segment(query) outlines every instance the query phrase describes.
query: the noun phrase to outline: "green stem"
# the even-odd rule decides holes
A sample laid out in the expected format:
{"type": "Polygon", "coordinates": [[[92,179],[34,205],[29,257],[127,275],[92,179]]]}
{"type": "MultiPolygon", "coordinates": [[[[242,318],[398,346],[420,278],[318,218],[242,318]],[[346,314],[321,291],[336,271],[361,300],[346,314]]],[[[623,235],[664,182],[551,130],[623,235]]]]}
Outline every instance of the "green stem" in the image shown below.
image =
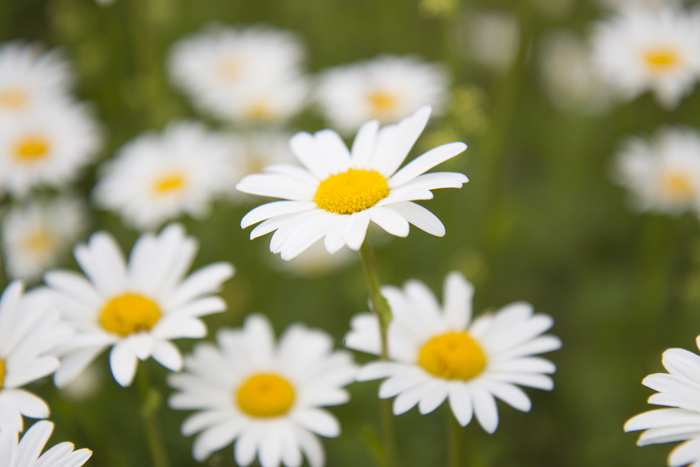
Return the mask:
{"type": "MultiPolygon", "coordinates": [[[[380,291],[381,284],[372,249],[369,243],[366,239],[360,250],[361,257],[369,292],[372,311],[377,315],[380,331],[380,358],[387,361],[389,357],[388,348],[387,333],[392,317],[388,302],[380,291]]],[[[390,467],[399,467],[395,423],[390,399],[384,399],[380,400],[381,408],[381,417],[384,435],[384,446],[385,466],[390,467]]]]}
{"type": "Polygon", "coordinates": [[[463,427],[459,424],[454,416],[451,413],[447,414],[448,422],[448,467],[461,467],[463,464],[462,454],[463,452],[462,447],[463,441],[463,427]]]}
{"type": "Polygon", "coordinates": [[[169,462],[167,456],[167,452],[157,423],[156,414],[160,406],[161,400],[161,395],[156,389],[151,387],[147,372],[145,366],[145,362],[141,362],[138,371],[138,383],[141,402],[140,412],[146,429],[146,433],[151,454],[152,462],[153,467],[169,467],[169,462]]]}

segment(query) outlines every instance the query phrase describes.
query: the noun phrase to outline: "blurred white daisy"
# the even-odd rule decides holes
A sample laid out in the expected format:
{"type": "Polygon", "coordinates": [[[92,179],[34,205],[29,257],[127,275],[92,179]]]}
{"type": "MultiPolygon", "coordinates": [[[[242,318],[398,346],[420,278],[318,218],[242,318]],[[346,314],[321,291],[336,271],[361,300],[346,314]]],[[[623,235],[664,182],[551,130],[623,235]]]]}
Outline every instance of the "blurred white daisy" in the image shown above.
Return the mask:
{"type": "MultiPolygon", "coordinates": [[[[357,376],[359,380],[387,379],[381,383],[379,395],[382,399],[397,396],[392,407],[395,414],[402,414],[417,404],[421,414],[431,413],[447,399],[455,418],[463,426],[469,424],[474,414],[486,432],[493,433],[498,426],[497,398],[522,411],[530,411],[531,401],[518,385],[547,390],[552,390],[553,382],[549,375],[555,372],[555,366],[550,361],[533,355],[558,349],[562,344],[556,336],[542,334],[553,325],[552,317],[544,314],[533,314],[533,306],[524,302],[512,303],[493,313],[484,314],[472,321],[472,285],[454,271],[446,277],[442,308],[425,284],[415,280],[407,282],[403,290],[396,287],[382,287],[382,293],[388,300],[393,316],[388,332],[389,361],[373,362],[362,368],[357,376]]],[[[380,351],[379,330],[376,315],[364,313],[355,317],[345,341],[347,347],[378,355],[380,351]]]]}
{"type": "Polygon", "coordinates": [[[300,109],[307,92],[307,81],[302,77],[301,64],[304,57],[303,43],[293,33],[264,26],[255,26],[244,28],[235,28],[218,26],[182,39],[175,43],[170,54],[169,68],[173,81],[189,95],[197,107],[216,116],[235,121],[257,121],[268,122],[289,117],[300,109]]]}
{"type": "Polygon", "coordinates": [[[182,367],[182,356],[171,340],[179,338],[200,338],[206,335],[206,328],[200,317],[222,311],[226,308],[225,301],[213,294],[233,273],[233,267],[229,263],[221,262],[208,265],[185,277],[197,250],[196,239],[186,236],[183,226],[171,223],[159,235],[144,234],[136,241],[127,264],[114,239],[104,231],[93,234],[86,245],[79,245],[75,250],[75,258],[88,278],[69,270],[48,271],[43,278],[50,289],[43,289],[52,298],[53,304],[78,333],[58,351],[63,357],[60,369],[55,373],[54,380],[59,388],[71,381],[106,348],[110,347],[110,367],[115,380],[122,386],[131,385],[138,361],[151,357],[170,370],[177,371],[182,367]]]}
{"type": "Polygon", "coordinates": [[[320,107],[332,126],[344,132],[352,132],[369,119],[377,119],[383,124],[394,122],[409,116],[424,105],[431,105],[438,114],[442,109],[449,81],[446,69],[442,64],[425,62],[414,56],[391,56],[387,55],[353,64],[338,66],[324,71],[319,78],[316,96],[320,107]]]}
{"type": "MultiPolygon", "coordinates": [[[[690,464],[694,467],[700,466],[700,356],[685,349],[676,348],[666,350],[663,354],[663,365],[668,372],[649,375],[643,381],[644,385],[659,392],[649,397],[648,403],[668,407],[649,411],[635,416],[626,422],[624,428],[626,432],[644,430],[637,442],[638,446],[683,441],[684,442],[672,450],[668,458],[668,466],[678,467],[690,464]]],[[[700,336],[695,342],[700,348],[700,336]]]]}
{"type": "Polygon", "coordinates": [[[0,467],[79,467],[85,464],[93,453],[88,449],[74,450],[74,445],[69,442],[61,442],[42,454],[43,450],[53,431],[54,423],[47,421],[40,421],[33,424],[18,442],[18,432],[10,427],[0,428],[0,467]]]}
{"type": "Polygon", "coordinates": [[[634,207],[641,211],[647,211],[678,215],[690,210],[700,210],[700,135],[697,131],[687,128],[661,127],[650,141],[637,137],[629,138],[617,153],[615,160],[614,177],[617,182],[629,189],[632,195],[634,207]]]}
{"type": "Polygon", "coordinates": [[[0,45],[0,114],[20,111],[24,111],[48,99],[52,99],[58,96],[65,96],[72,86],[73,82],[73,76],[69,64],[58,50],[44,52],[43,48],[37,44],[33,44],[14,41],[0,45]]]}
{"type": "Polygon", "coordinates": [[[61,100],[55,100],[49,105],[13,116],[0,114],[0,194],[6,192],[19,197],[25,196],[31,189],[41,186],[62,187],[76,178],[80,169],[91,161],[100,143],[99,133],[96,122],[86,107],[61,100]]]}
{"type": "Polygon", "coordinates": [[[193,122],[178,122],[168,126],[161,135],[151,132],[140,136],[129,142],[119,151],[115,158],[105,163],[102,174],[93,191],[93,196],[98,206],[120,213],[125,222],[140,229],[153,228],[184,213],[200,218],[208,213],[210,203],[216,196],[230,190],[232,176],[229,172],[235,150],[234,143],[225,136],[210,132],[201,124],[193,122]]]}
{"type": "Polygon", "coordinates": [[[700,71],[700,14],[685,11],[673,2],[656,8],[633,4],[621,9],[609,19],[598,24],[593,36],[593,57],[602,79],[615,88],[623,99],[631,99],[648,90],[653,91],[659,103],[668,109],[677,106],[681,98],[692,89],[700,71]]]}
{"type": "Polygon", "coordinates": [[[290,326],[276,344],[273,330],[264,315],[254,314],[246,319],[241,330],[220,330],[217,335],[218,347],[208,343],[198,344],[185,362],[185,372],[169,376],[168,383],[178,391],[169,398],[169,406],[175,409],[200,411],[185,420],[181,430],[185,437],[201,431],[193,443],[193,457],[201,462],[212,453],[235,441],[234,456],[237,465],[248,466],[258,458],[262,467],[302,465],[302,452],[311,467],[324,466],[324,450],[316,436],[335,437],[340,434],[340,426],[336,418],[321,407],[343,404],[349,400],[349,394],[343,387],[354,380],[356,369],[350,355],[343,351],[334,351],[331,337],[319,330],[310,329],[298,324],[290,326]]]}
{"type": "Polygon", "coordinates": [[[433,167],[457,155],[467,148],[463,142],[448,143],[432,149],[397,171],[424,128],[430,115],[430,107],[423,107],[412,116],[398,123],[380,128],[376,119],[361,126],[350,151],[337,133],[331,130],[323,130],[312,135],[304,132],[296,134],[289,142],[292,150],[303,166],[280,164],[268,167],[266,173],[246,176],[236,187],[241,192],[284,199],[259,206],[250,212],[240,221],[243,228],[262,221],[251,233],[251,239],[277,230],[272,237],[270,248],[273,253],[281,253],[282,259],[290,260],[322,238],[328,253],[334,253],[345,245],[354,250],[359,250],[364,241],[370,220],[392,235],[403,237],[409,234],[409,223],[433,235],[444,236],[444,226],[436,216],[412,201],[433,198],[431,190],[441,188],[459,188],[468,180],[464,174],[452,172],[424,173],[433,167]]]}
{"type": "MultiPolygon", "coordinates": [[[[59,314],[41,294],[32,292],[25,294],[22,282],[13,281],[5,289],[0,297],[0,427],[8,426],[17,431],[23,431],[23,416],[30,418],[46,418],[49,414],[49,408],[43,400],[32,393],[20,388],[23,386],[53,373],[59,366],[59,361],[53,354],[56,348],[72,335],[70,328],[60,321],[59,314]]],[[[0,456],[4,451],[0,447],[0,456]]]]}
{"type": "Polygon", "coordinates": [[[87,222],[87,208],[78,198],[61,197],[50,200],[35,200],[23,206],[12,207],[6,214],[2,226],[2,237],[5,265],[8,274],[11,278],[32,281],[38,279],[47,268],[55,266],[68,251],[85,229],[87,222]]]}
{"type": "Polygon", "coordinates": [[[515,59],[520,45],[519,28],[517,18],[512,14],[505,11],[491,10],[470,10],[462,11],[460,32],[462,33],[461,44],[467,56],[483,66],[499,71],[504,71],[508,69],[515,59]]]}

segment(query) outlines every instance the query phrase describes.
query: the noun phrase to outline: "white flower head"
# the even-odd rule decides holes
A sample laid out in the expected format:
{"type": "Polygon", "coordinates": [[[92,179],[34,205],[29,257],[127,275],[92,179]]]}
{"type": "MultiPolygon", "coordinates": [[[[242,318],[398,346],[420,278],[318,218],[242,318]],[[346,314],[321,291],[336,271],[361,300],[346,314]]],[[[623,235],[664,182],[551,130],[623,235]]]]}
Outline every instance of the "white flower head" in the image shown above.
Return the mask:
{"type": "Polygon", "coordinates": [[[650,142],[638,137],[628,138],[616,156],[614,177],[622,185],[628,188],[633,196],[634,206],[641,211],[649,211],[677,215],[692,209],[700,211],[700,135],[697,131],[687,128],[661,127],[650,142]]]}
{"type": "Polygon", "coordinates": [[[653,91],[659,103],[666,108],[672,108],[678,105],[680,99],[692,89],[700,71],[700,14],[684,11],[674,2],[656,8],[633,4],[621,9],[609,19],[598,24],[593,36],[593,57],[602,79],[616,89],[623,99],[631,99],[648,90],[653,91]]]}
{"type": "MultiPolygon", "coordinates": [[[[625,423],[624,428],[626,432],[644,430],[637,442],[638,446],[683,441],[682,443],[672,450],[668,458],[668,466],[678,467],[690,464],[694,467],[700,467],[700,356],[685,349],[674,348],[664,351],[662,360],[663,365],[668,372],[649,375],[643,381],[644,385],[658,392],[649,397],[648,403],[668,407],[645,412],[633,417],[625,423]]],[[[695,340],[700,349],[700,337],[695,340]]]]}
{"type": "Polygon", "coordinates": [[[92,454],[89,449],[74,450],[74,445],[69,442],[61,442],[42,454],[43,450],[53,431],[54,423],[47,421],[40,421],[33,424],[18,441],[18,432],[10,427],[0,428],[0,467],[79,467],[85,464],[92,454]]]}
{"type": "Polygon", "coordinates": [[[75,242],[86,227],[87,219],[87,207],[78,198],[61,197],[48,200],[35,200],[22,206],[12,207],[6,214],[2,227],[2,236],[5,265],[8,275],[13,278],[28,281],[39,279],[45,270],[55,265],[75,242]]]}
{"type": "Polygon", "coordinates": [[[425,105],[431,105],[437,114],[442,110],[449,81],[447,71],[442,64],[425,62],[414,56],[396,56],[386,55],[357,63],[338,66],[324,71],[319,78],[316,97],[323,112],[333,126],[344,132],[350,132],[355,130],[368,120],[377,119],[383,124],[391,123],[409,116],[425,105]]]}
{"type": "Polygon", "coordinates": [[[62,100],[56,100],[47,105],[13,116],[0,114],[0,193],[7,192],[18,197],[26,196],[31,189],[42,186],[60,188],[73,181],[77,176],[81,168],[90,162],[99,146],[100,138],[96,122],[87,107],[62,100]]]}
{"type": "Polygon", "coordinates": [[[290,141],[291,150],[304,166],[281,164],[268,167],[266,173],[247,176],[235,187],[242,192],[283,199],[256,207],[241,220],[242,228],[261,222],[251,233],[251,239],[275,231],[270,246],[272,253],[281,253],[282,259],[290,260],[322,238],[328,253],[334,253],[346,245],[353,250],[359,250],[365,238],[370,221],[375,223],[392,235],[403,237],[408,236],[410,223],[433,235],[444,236],[444,226],[436,216],[412,201],[433,198],[432,190],[440,188],[459,188],[468,180],[464,174],[452,172],[424,173],[433,167],[457,155],[467,148],[463,142],[448,143],[435,148],[416,158],[399,170],[407,155],[427,123],[430,113],[430,107],[423,107],[414,114],[398,123],[380,128],[378,120],[371,121],[361,126],[350,151],[337,133],[331,130],[323,130],[312,135],[304,132],[296,134],[290,141]]]}
{"type": "Polygon", "coordinates": [[[201,462],[213,452],[235,441],[234,457],[237,465],[248,466],[257,458],[263,467],[300,466],[304,455],[312,467],[324,466],[324,451],[316,436],[335,437],[340,434],[340,426],[336,418],[321,407],[346,403],[350,397],[344,386],[354,380],[356,369],[348,352],[334,351],[332,339],[326,333],[297,324],[290,326],[276,344],[273,330],[264,315],[255,314],[248,317],[240,330],[221,330],[217,335],[217,346],[207,343],[198,344],[185,362],[185,372],[169,376],[168,383],[178,391],[169,400],[169,405],[174,409],[199,411],[185,420],[181,432],[186,436],[200,432],[193,444],[193,458],[201,462]]]}
{"type": "Polygon", "coordinates": [[[499,71],[504,71],[508,69],[515,59],[519,48],[519,27],[517,19],[513,14],[505,11],[491,10],[467,10],[462,12],[461,29],[463,36],[462,45],[465,49],[466,54],[482,66],[499,71]]]}
{"type": "MultiPolygon", "coordinates": [[[[550,376],[556,367],[548,360],[533,355],[558,349],[562,344],[556,336],[542,334],[554,324],[550,316],[533,312],[532,306],[524,302],[512,303],[493,313],[482,315],[472,321],[472,286],[461,274],[454,272],[446,277],[442,308],[432,293],[423,283],[413,280],[406,283],[403,289],[383,286],[382,293],[388,300],[393,316],[388,332],[389,361],[373,362],[362,368],[357,376],[359,380],[387,379],[381,383],[379,395],[382,399],[396,396],[393,406],[395,415],[402,414],[417,405],[421,414],[431,413],[447,399],[455,418],[463,426],[469,424],[474,414],[486,432],[493,433],[498,424],[497,398],[522,411],[530,411],[531,401],[519,385],[551,391],[553,382],[550,376]]],[[[378,322],[375,315],[364,313],[355,317],[345,341],[347,347],[379,355],[380,347],[378,322]]]]}
{"type": "MultiPolygon", "coordinates": [[[[5,289],[0,297],[0,427],[8,426],[17,431],[23,431],[23,416],[30,418],[46,418],[49,414],[49,408],[43,400],[30,392],[20,388],[25,385],[53,373],[59,366],[59,360],[53,355],[58,345],[62,345],[71,335],[71,329],[60,321],[59,313],[52,308],[51,304],[41,293],[35,292],[24,293],[24,288],[21,282],[13,281],[5,289]]],[[[0,447],[0,456],[5,452],[0,447]]]]}
{"type": "Polygon", "coordinates": [[[210,264],[185,277],[196,253],[197,244],[194,238],[187,237],[181,224],[167,225],[158,235],[150,233],[141,235],[133,247],[127,264],[113,237],[102,231],[92,235],[87,244],[75,247],[75,258],[87,277],[68,270],[55,270],[47,272],[44,278],[54,305],[77,331],[75,337],[58,350],[64,357],[54,379],[57,386],[62,387],[74,378],[106,348],[110,347],[110,367],[115,380],[122,386],[131,385],[138,361],[151,357],[170,370],[177,371],[182,367],[182,356],[171,340],[179,338],[200,338],[206,336],[206,328],[200,317],[225,310],[226,304],[220,297],[213,295],[225,280],[233,275],[233,266],[224,262],[210,264]]]}
{"type": "Polygon", "coordinates": [[[97,205],[120,213],[125,222],[140,229],[153,228],[184,213],[201,218],[209,212],[209,205],[214,198],[230,190],[233,166],[232,160],[236,149],[234,143],[223,135],[210,132],[201,124],[193,122],[177,122],[168,126],[162,134],[146,133],[127,143],[118,153],[116,157],[105,164],[103,172],[92,194],[97,205]]]}

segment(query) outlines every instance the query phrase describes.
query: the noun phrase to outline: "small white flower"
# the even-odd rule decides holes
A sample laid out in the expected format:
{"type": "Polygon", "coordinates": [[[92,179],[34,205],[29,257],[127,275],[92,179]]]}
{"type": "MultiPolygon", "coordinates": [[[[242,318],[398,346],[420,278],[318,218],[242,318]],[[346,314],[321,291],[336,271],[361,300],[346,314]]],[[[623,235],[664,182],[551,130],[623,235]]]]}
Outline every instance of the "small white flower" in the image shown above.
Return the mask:
{"type": "Polygon", "coordinates": [[[684,128],[662,127],[650,142],[638,137],[629,138],[617,154],[615,164],[615,179],[630,190],[633,196],[634,206],[641,211],[647,211],[678,215],[692,209],[696,210],[700,209],[700,135],[694,130],[684,128]]]}
{"type": "Polygon", "coordinates": [[[463,37],[463,46],[467,55],[482,66],[499,71],[507,70],[516,58],[519,46],[519,26],[516,17],[507,12],[495,10],[467,10],[462,13],[462,20],[461,29],[463,37]]]}
{"type": "MultiPolygon", "coordinates": [[[[379,397],[386,398],[397,396],[393,405],[394,414],[399,415],[418,405],[421,414],[431,413],[447,399],[455,418],[463,426],[469,424],[474,414],[486,432],[493,433],[498,424],[497,398],[522,411],[530,411],[531,401],[518,385],[547,390],[552,389],[553,383],[550,375],[556,368],[550,361],[533,355],[558,349],[562,344],[557,337],[542,334],[553,325],[552,317],[544,314],[534,314],[532,306],[524,302],[512,303],[493,313],[481,315],[472,322],[472,286],[461,274],[454,272],[446,277],[442,308],[430,290],[422,283],[415,280],[407,282],[403,290],[396,287],[382,287],[382,293],[388,300],[393,316],[388,332],[389,361],[373,362],[362,368],[358,376],[359,381],[387,378],[380,386],[379,397]]],[[[379,329],[376,315],[365,313],[355,317],[345,342],[348,347],[374,354],[380,353],[379,329]]]]}
{"type": "Polygon", "coordinates": [[[323,112],[333,126],[344,132],[350,132],[355,130],[368,120],[377,119],[383,124],[394,122],[409,116],[425,105],[431,105],[437,113],[441,112],[449,80],[446,70],[442,64],[425,62],[414,56],[401,57],[387,55],[354,64],[338,66],[324,71],[319,78],[317,93],[317,99],[323,112]]]}
{"type": "MultiPolygon", "coordinates": [[[[59,366],[59,361],[53,354],[57,346],[61,345],[71,334],[70,328],[59,320],[59,314],[51,307],[51,303],[39,292],[24,293],[22,282],[14,281],[9,284],[0,297],[0,427],[8,426],[17,431],[22,431],[23,427],[22,415],[29,418],[46,418],[49,414],[49,406],[40,398],[20,387],[53,373],[59,366]]],[[[0,456],[5,452],[0,447],[0,456]]]]}
{"type": "Polygon", "coordinates": [[[2,235],[5,265],[8,275],[13,278],[29,281],[38,279],[46,269],[56,265],[85,229],[87,221],[86,206],[76,198],[60,197],[49,201],[33,201],[21,207],[12,207],[7,213],[2,226],[2,235]]]}
{"type": "Polygon", "coordinates": [[[405,237],[409,234],[409,223],[433,235],[444,236],[444,226],[436,216],[412,201],[433,198],[432,190],[440,188],[459,188],[468,180],[464,174],[452,172],[424,173],[433,167],[457,155],[467,148],[463,142],[454,142],[437,147],[416,158],[398,171],[429,119],[430,107],[423,107],[412,116],[398,123],[380,128],[376,119],[361,126],[350,151],[337,133],[331,130],[323,130],[314,134],[298,133],[290,141],[291,149],[304,167],[287,164],[278,164],[267,168],[266,173],[247,176],[236,186],[241,192],[284,199],[259,206],[250,212],[240,221],[243,228],[263,221],[251,233],[251,239],[277,230],[272,237],[270,248],[273,253],[281,253],[282,259],[290,260],[322,238],[328,253],[335,253],[345,245],[354,250],[359,250],[364,241],[370,220],[394,236],[405,237]]]}
{"type": "Polygon", "coordinates": [[[169,400],[169,405],[175,409],[199,411],[185,420],[181,430],[185,437],[201,431],[192,445],[194,458],[201,462],[212,453],[235,441],[234,458],[238,465],[247,466],[254,462],[256,455],[262,467],[287,466],[300,466],[304,455],[312,467],[324,466],[324,451],[316,436],[335,437],[340,434],[340,425],[335,417],[321,407],[346,403],[350,396],[343,387],[354,380],[356,369],[349,354],[342,351],[333,351],[333,340],[322,331],[309,329],[299,324],[290,326],[276,343],[270,324],[264,316],[256,314],[247,318],[241,330],[220,330],[217,335],[218,347],[207,343],[198,344],[185,362],[185,372],[169,376],[168,383],[178,391],[169,400]]]}
{"type": "Polygon", "coordinates": [[[72,380],[106,348],[110,347],[110,367],[115,380],[122,386],[131,385],[138,361],[151,357],[170,370],[177,371],[182,367],[182,356],[171,340],[179,338],[200,338],[206,335],[206,328],[200,317],[225,310],[226,304],[222,299],[213,295],[224,281],[233,275],[233,267],[228,263],[222,262],[208,265],[185,277],[197,250],[196,240],[186,235],[181,225],[171,223],[158,235],[144,234],[137,240],[126,263],[114,239],[103,231],[92,235],[87,244],[76,247],[75,257],[87,278],[73,271],[63,270],[48,271],[44,278],[54,305],[63,315],[64,319],[75,327],[77,335],[58,350],[64,357],[54,379],[57,386],[63,386],[72,380]]]}
{"type": "MultiPolygon", "coordinates": [[[[625,431],[647,430],[640,435],[637,444],[641,446],[663,443],[685,441],[672,450],[668,458],[668,466],[678,467],[690,464],[694,467],[700,467],[700,356],[684,349],[675,348],[666,350],[663,354],[663,365],[668,372],[649,375],[643,381],[644,385],[659,392],[649,397],[648,403],[668,407],[649,411],[635,416],[626,422],[624,427],[625,431]]],[[[700,349],[700,337],[695,340],[700,349]]]]}
{"type": "Polygon", "coordinates": [[[656,8],[633,4],[621,9],[609,19],[598,24],[593,37],[593,57],[602,79],[616,89],[623,99],[632,99],[647,90],[653,91],[659,103],[668,109],[677,106],[681,98],[693,88],[700,72],[700,14],[686,12],[673,2],[656,8]]]}
{"type": "Polygon", "coordinates": [[[48,421],[39,421],[31,426],[18,442],[18,432],[10,427],[0,428],[0,467],[79,467],[85,464],[93,453],[88,449],[74,450],[74,445],[69,442],[61,442],[42,454],[42,452],[53,431],[54,424],[48,421]]]}
{"type": "Polygon", "coordinates": [[[107,162],[93,193],[97,205],[120,213],[127,223],[141,229],[153,228],[184,213],[197,217],[207,215],[211,200],[229,190],[232,184],[230,171],[235,150],[234,144],[225,136],[209,132],[202,124],[191,122],[178,122],[168,126],[162,134],[147,133],[126,144],[113,160],[107,162]]]}

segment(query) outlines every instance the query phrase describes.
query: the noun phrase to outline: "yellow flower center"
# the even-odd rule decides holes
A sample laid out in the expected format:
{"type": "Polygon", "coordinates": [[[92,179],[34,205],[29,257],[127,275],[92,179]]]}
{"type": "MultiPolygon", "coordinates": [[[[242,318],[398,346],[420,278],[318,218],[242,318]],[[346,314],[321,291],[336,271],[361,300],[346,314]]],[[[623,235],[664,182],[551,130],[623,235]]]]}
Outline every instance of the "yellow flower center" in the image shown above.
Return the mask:
{"type": "Polygon", "coordinates": [[[35,253],[42,253],[51,251],[53,249],[54,245],[53,237],[49,231],[49,230],[44,227],[40,227],[25,237],[24,241],[24,245],[26,249],[35,253]]]}
{"type": "Polygon", "coordinates": [[[0,107],[4,107],[12,109],[19,109],[23,107],[28,99],[28,95],[27,92],[20,88],[12,88],[0,90],[0,107]]]}
{"type": "Polygon", "coordinates": [[[696,188],[691,178],[687,174],[682,172],[672,171],[664,174],[661,181],[662,189],[670,199],[677,201],[682,201],[690,199],[696,193],[696,188]]]}
{"type": "Polygon", "coordinates": [[[15,158],[23,162],[33,162],[45,158],[48,154],[50,146],[49,141],[44,137],[40,135],[27,135],[17,141],[15,145],[15,158]]]}
{"type": "Polygon", "coordinates": [[[184,188],[186,180],[184,173],[179,172],[175,172],[166,174],[156,179],[152,190],[158,195],[164,195],[184,188]]]}
{"type": "Polygon", "coordinates": [[[294,387],[286,378],[274,373],[257,373],[245,380],[238,388],[236,394],[236,401],[241,410],[247,414],[254,417],[276,417],[286,414],[292,406],[296,397],[294,387]]]}
{"type": "Polygon", "coordinates": [[[313,199],[321,209],[340,214],[350,214],[364,210],[374,205],[389,194],[389,189],[386,177],[374,170],[356,169],[350,169],[345,172],[332,175],[321,182],[317,188],[313,199]]]}
{"type": "Polygon", "coordinates": [[[236,81],[240,77],[241,73],[241,65],[240,61],[234,58],[227,58],[218,63],[216,71],[218,76],[222,81],[226,81],[231,82],[236,81]]]}
{"type": "Polygon", "coordinates": [[[372,108],[372,112],[376,115],[384,114],[394,109],[398,102],[397,96],[391,92],[383,91],[376,91],[368,95],[367,98],[372,108]]]}
{"type": "Polygon", "coordinates": [[[428,372],[440,378],[467,380],[479,375],[483,370],[487,362],[486,354],[480,344],[465,331],[450,331],[431,338],[423,344],[419,352],[418,359],[419,365],[428,372]]]}
{"type": "Polygon", "coordinates": [[[249,118],[256,120],[269,120],[273,118],[274,114],[268,102],[264,99],[257,99],[250,106],[247,110],[247,114],[249,118]]]}
{"type": "Polygon", "coordinates": [[[147,331],[151,329],[161,317],[162,312],[158,304],[153,300],[141,294],[126,292],[111,299],[103,306],[99,317],[101,326],[107,331],[124,336],[141,331],[147,331]]]}
{"type": "Polygon", "coordinates": [[[675,67],[680,63],[681,57],[676,49],[669,47],[657,47],[649,49],[644,52],[644,60],[649,69],[654,72],[663,72],[675,67]]]}
{"type": "Polygon", "coordinates": [[[4,359],[0,359],[0,388],[1,390],[4,386],[6,374],[6,364],[4,359]]]}

